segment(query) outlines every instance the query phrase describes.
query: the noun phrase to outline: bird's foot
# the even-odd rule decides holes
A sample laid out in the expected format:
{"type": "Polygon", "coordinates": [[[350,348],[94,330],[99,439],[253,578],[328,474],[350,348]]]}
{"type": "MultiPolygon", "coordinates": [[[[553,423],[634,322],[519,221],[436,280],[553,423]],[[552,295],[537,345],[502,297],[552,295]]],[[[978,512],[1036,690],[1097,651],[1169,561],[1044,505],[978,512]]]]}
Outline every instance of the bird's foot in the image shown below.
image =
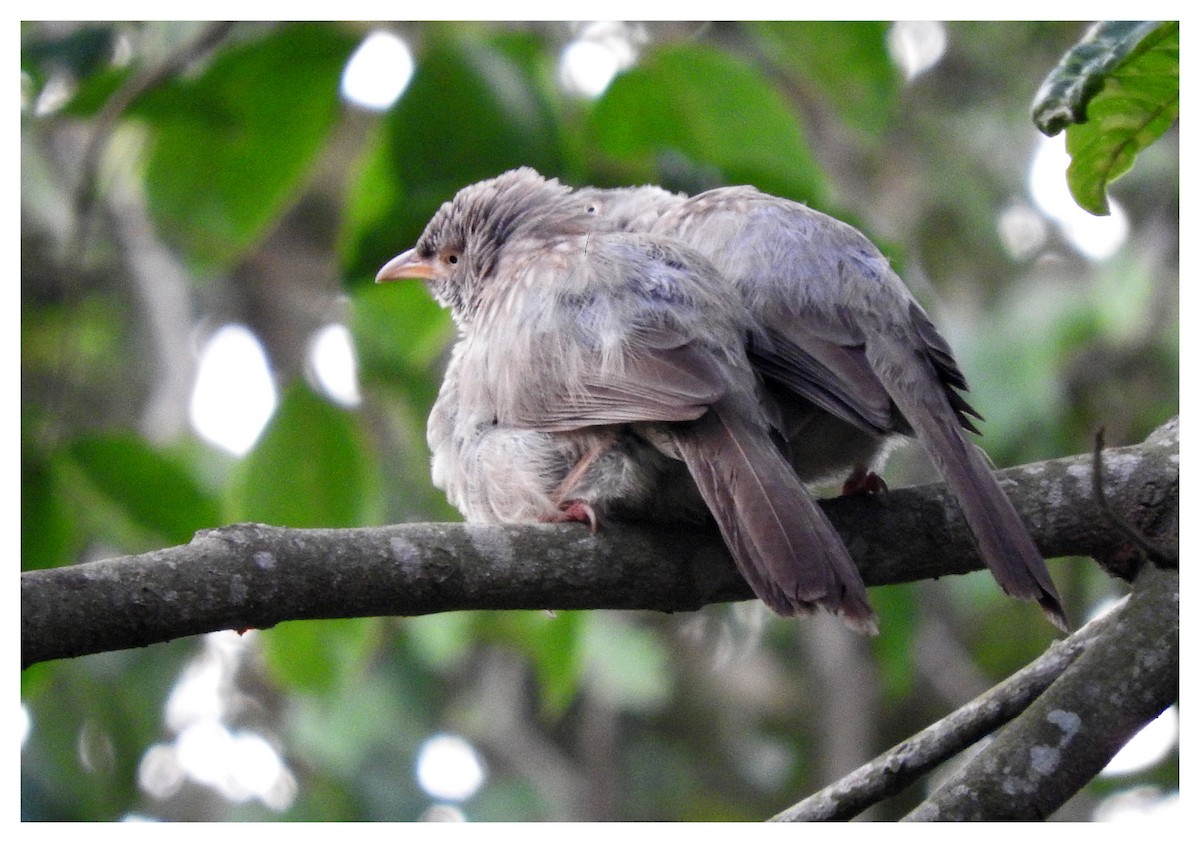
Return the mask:
{"type": "Polygon", "coordinates": [[[599,524],[597,516],[592,506],[584,500],[568,500],[561,503],[556,512],[542,516],[540,520],[549,523],[567,523],[576,522],[588,525],[591,533],[596,534],[599,524]]]}
{"type": "Polygon", "coordinates": [[[860,466],[855,468],[843,484],[842,495],[876,494],[886,492],[888,488],[886,483],[877,473],[860,466]]]}

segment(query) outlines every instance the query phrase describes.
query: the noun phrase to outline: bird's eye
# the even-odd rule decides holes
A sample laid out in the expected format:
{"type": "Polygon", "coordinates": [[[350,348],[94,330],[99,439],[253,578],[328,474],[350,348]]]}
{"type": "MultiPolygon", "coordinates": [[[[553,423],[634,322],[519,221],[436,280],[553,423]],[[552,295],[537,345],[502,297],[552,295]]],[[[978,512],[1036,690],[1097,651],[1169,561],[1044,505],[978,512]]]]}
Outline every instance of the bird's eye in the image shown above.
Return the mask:
{"type": "Polygon", "coordinates": [[[455,253],[448,253],[443,258],[448,264],[454,265],[458,263],[459,259],[459,255],[455,253]]]}

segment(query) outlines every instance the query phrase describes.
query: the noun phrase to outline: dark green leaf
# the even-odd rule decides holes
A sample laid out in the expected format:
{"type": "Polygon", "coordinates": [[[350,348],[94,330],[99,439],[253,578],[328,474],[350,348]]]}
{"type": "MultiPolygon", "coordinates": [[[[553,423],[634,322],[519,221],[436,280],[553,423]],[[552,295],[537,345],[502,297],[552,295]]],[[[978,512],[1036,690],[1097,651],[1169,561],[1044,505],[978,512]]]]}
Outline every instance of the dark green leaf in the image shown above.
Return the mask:
{"type": "Polygon", "coordinates": [[[1177,24],[1169,24],[1156,30],[1142,42],[1138,49],[1107,76],[1103,86],[1087,105],[1087,122],[1069,126],[1067,132],[1067,150],[1073,158],[1067,172],[1067,178],[1072,194],[1081,207],[1097,215],[1108,214],[1107,187],[1131,168],[1138,153],[1152,144],[1175,123],[1179,115],[1179,37],[1177,24]]]}
{"type": "Polygon", "coordinates": [[[107,102],[134,73],[134,69],[126,67],[119,68],[107,68],[83,80],[69,102],[65,104],[61,110],[62,115],[76,118],[84,118],[93,117],[99,113],[107,102]]]}
{"type": "Polygon", "coordinates": [[[386,457],[385,493],[393,503],[389,518],[457,518],[441,493],[429,481],[429,459],[425,436],[425,421],[440,386],[444,355],[454,332],[447,313],[438,306],[420,282],[397,282],[363,287],[352,294],[349,325],[353,334],[360,380],[374,407],[390,407],[395,440],[386,457]]]}
{"type": "Polygon", "coordinates": [[[113,43],[117,35],[114,26],[96,23],[86,25],[68,31],[62,36],[47,36],[22,39],[21,60],[22,71],[28,74],[40,84],[56,72],[64,69],[77,79],[86,78],[105,67],[112,55],[113,43]]]}
{"type": "Polygon", "coordinates": [[[66,454],[74,471],[84,479],[94,494],[93,505],[110,514],[94,520],[93,527],[103,532],[107,521],[114,532],[104,535],[109,540],[120,540],[116,532],[121,525],[111,522],[112,515],[138,530],[148,532],[167,544],[185,543],[200,529],[217,526],[220,522],[219,508],[214,498],[203,490],[183,464],[155,450],[144,440],[132,434],[83,437],[71,444],[66,454]]]}
{"type": "Polygon", "coordinates": [[[21,566],[23,571],[72,563],[79,541],[76,526],[70,508],[63,496],[53,459],[29,450],[23,450],[21,466],[21,566]]]}
{"type": "Polygon", "coordinates": [[[377,498],[377,478],[371,469],[368,445],[358,433],[355,416],[328,403],[302,383],[294,383],[285,391],[278,409],[257,444],[236,469],[228,500],[230,520],[259,522],[292,527],[342,527],[360,525],[370,518],[369,511],[377,498]]]}
{"type": "Polygon", "coordinates": [[[302,184],[339,111],[338,85],[343,66],[358,40],[352,33],[331,25],[297,24],[280,27],[265,37],[221,52],[199,78],[178,81],[152,90],[138,100],[130,111],[152,126],[152,148],[145,174],[151,209],[162,232],[204,270],[219,267],[239,256],[260,236],[302,184]]]}
{"type": "Polygon", "coordinates": [[[532,646],[531,654],[541,691],[542,709],[545,714],[555,718],[561,715],[578,694],[583,666],[583,637],[595,614],[582,612],[559,612],[552,616],[543,616],[529,639],[532,646]]]}
{"type": "Polygon", "coordinates": [[[780,94],[755,68],[713,48],[695,44],[669,46],[650,53],[643,62],[615,79],[598,102],[591,116],[591,127],[597,144],[606,154],[629,164],[650,167],[657,158],[680,154],[698,165],[716,167],[726,181],[752,183],[765,191],[809,202],[819,201],[823,192],[820,172],[804,139],[800,122],[780,94]]]}
{"type": "Polygon", "coordinates": [[[1045,80],[1035,97],[1033,108],[1034,122],[1044,134],[1053,136],[1070,124],[1086,122],[1088,104],[1104,85],[1109,74],[1120,64],[1141,48],[1142,42],[1159,28],[1158,22],[1134,21],[1104,21],[1092,27],[1081,41],[1067,53],[1045,80]]]}
{"type": "Polygon", "coordinates": [[[889,55],[886,45],[889,23],[877,21],[831,22],[827,21],[783,22],[770,21],[746,24],[757,37],[765,51],[785,72],[803,86],[815,86],[848,124],[871,134],[879,134],[887,127],[895,113],[900,85],[899,74],[889,55]]]}
{"type": "Polygon", "coordinates": [[[403,186],[414,192],[429,190],[428,183],[451,183],[456,187],[522,164],[550,171],[559,169],[554,116],[534,80],[506,51],[484,42],[446,38],[435,41],[421,59],[409,88],[389,119],[390,151],[403,186]],[[446,92],[454,91],[454,107],[448,107],[446,92]]]}
{"type": "Polygon", "coordinates": [[[911,694],[919,676],[916,660],[918,651],[916,641],[920,618],[919,601],[916,595],[917,590],[911,583],[872,588],[870,593],[871,601],[881,620],[881,628],[887,628],[887,634],[879,636],[871,641],[871,646],[878,659],[882,689],[888,700],[902,700],[911,694]]]}
{"type": "Polygon", "coordinates": [[[412,377],[416,372],[429,370],[445,348],[453,333],[448,313],[437,304],[423,284],[416,282],[396,282],[361,288],[353,297],[351,328],[354,336],[360,372],[365,379],[375,375],[412,377]]]}
{"type": "Polygon", "coordinates": [[[338,687],[354,681],[355,675],[363,670],[366,659],[378,642],[382,621],[378,617],[287,622],[262,632],[263,655],[274,679],[283,686],[327,694],[338,687]]]}

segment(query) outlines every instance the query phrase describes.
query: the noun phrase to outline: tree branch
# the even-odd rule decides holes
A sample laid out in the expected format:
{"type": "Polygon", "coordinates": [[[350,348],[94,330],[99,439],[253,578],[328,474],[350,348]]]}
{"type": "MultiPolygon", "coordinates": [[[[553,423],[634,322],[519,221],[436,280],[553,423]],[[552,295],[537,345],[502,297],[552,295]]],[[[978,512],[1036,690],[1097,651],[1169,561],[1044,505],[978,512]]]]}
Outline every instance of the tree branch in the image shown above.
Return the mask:
{"type": "Polygon", "coordinates": [[[915,821],[1028,821],[1045,819],[1097,775],[1136,732],[1179,698],[1179,581],[1178,572],[1146,566],[1140,574],[1131,597],[1073,665],[1018,717],[904,819],[915,821]]]}
{"type": "Polygon", "coordinates": [[[938,765],[966,749],[1021,713],[1099,637],[1116,625],[1118,612],[1114,611],[1094,620],[1067,638],[1053,643],[1038,659],[962,707],[834,783],[775,816],[771,821],[794,822],[847,821],[858,815],[874,804],[898,793],[938,765]]]}
{"type": "MultiPolygon", "coordinates": [[[[414,524],[372,528],[304,530],[246,524],[199,532],[189,544],[138,555],[22,574],[22,664],[145,645],[220,629],[267,628],[284,620],[388,615],[417,615],[465,609],[608,608],[691,611],[709,603],[752,598],[715,530],[683,526],[612,525],[595,535],[574,525],[489,526],[452,524],[414,524]]],[[[911,581],[979,570],[983,566],[954,501],[942,485],[827,500],[821,504],[844,537],[869,586],[911,581]]],[[[1008,469],[998,474],[1046,557],[1073,555],[1106,556],[1128,539],[1108,518],[1099,517],[1092,487],[1091,454],[1008,469]]],[[[1170,422],[1140,445],[1105,452],[1103,487],[1109,508],[1153,540],[1164,553],[1177,558],[1178,538],[1160,528],[1178,517],[1178,425],[1170,422]]]]}

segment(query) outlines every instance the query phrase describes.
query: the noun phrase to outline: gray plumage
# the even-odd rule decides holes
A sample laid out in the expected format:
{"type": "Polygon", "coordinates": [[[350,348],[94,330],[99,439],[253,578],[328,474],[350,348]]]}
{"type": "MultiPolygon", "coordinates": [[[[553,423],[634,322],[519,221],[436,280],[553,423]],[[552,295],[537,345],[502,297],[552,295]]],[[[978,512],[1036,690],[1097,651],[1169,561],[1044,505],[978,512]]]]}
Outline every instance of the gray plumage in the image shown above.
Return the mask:
{"type": "Polygon", "coordinates": [[[693,517],[707,509],[714,517],[740,569],[760,599],[785,616],[820,606],[839,613],[856,629],[874,632],[875,622],[860,575],[837,534],[774,443],[779,414],[744,351],[753,320],[736,292],[702,255],[672,238],[609,229],[586,197],[524,168],[466,188],[437,212],[413,249],[390,261],[377,280],[422,277],[459,326],[459,337],[428,427],[435,479],[469,520],[509,522],[578,520],[590,523],[620,517],[693,517]]]}
{"type": "Polygon", "coordinates": [[[1005,593],[1038,602],[1056,626],[1067,628],[1061,602],[1042,557],[979,449],[967,438],[966,431],[978,432],[969,417],[981,418],[960,395],[968,387],[949,346],[878,249],[853,227],[797,203],[771,196],[750,187],[719,188],[689,198],[654,187],[580,191],[594,213],[613,229],[642,231],[692,246],[710,259],[721,276],[734,286],[752,316],[748,356],[780,408],[792,465],[806,482],[850,474],[857,483],[878,468],[896,434],[918,438],[956,498],[986,562],[1005,593]]]}

